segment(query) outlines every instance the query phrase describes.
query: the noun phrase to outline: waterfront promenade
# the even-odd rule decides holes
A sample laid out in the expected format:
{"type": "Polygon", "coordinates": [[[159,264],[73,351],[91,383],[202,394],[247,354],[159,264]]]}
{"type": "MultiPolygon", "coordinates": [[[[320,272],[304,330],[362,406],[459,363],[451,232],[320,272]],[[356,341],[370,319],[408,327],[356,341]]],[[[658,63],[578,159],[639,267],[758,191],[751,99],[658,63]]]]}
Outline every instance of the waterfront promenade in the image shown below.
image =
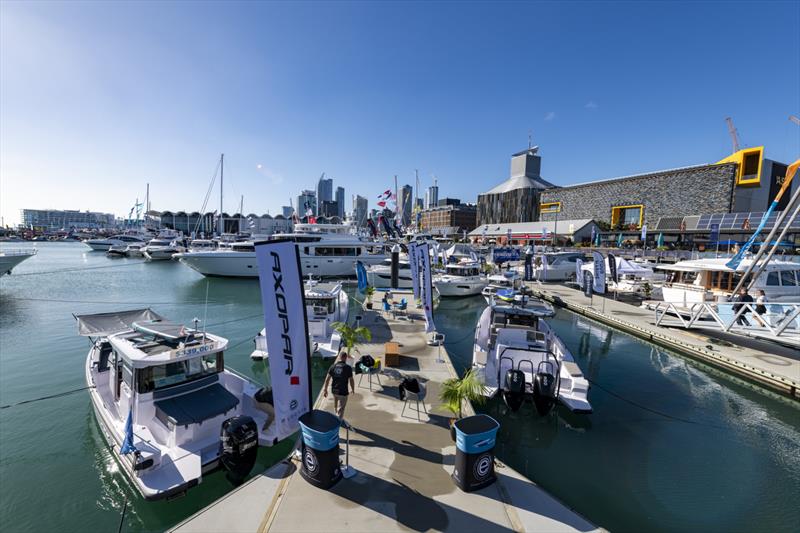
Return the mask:
{"type": "Polygon", "coordinates": [[[720,342],[715,338],[710,338],[708,332],[655,326],[655,316],[653,311],[609,298],[596,295],[591,299],[585,296],[582,291],[564,285],[530,282],[526,285],[539,297],[583,315],[699,360],[710,365],[758,383],[767,388],[800,400],[800,355],[796,350],[773,343],[739,336],[724,335],[724,340],[733,342],[720,342]]]}
{"type": "MultiPolygon", "coordinates": [[[[496,466],[498,482],[474,493],[463,493],[450,479],[455,455],[455,446],[449,435],[448,415],[438,404],[439,385],[456,374],[444,346],[441,350],[427,345],[422,316],[412,310],[411,317],[396,318],[379,313],[380,297],[375,295],[375,311],[365,311],[362,323],[372,331],[372,343],[360,347],[361,353],[368,353],[384,361],[384,343],[390,340],[400,345],[400,366],[388,369],[380,376],[381,384],[374,378],[371,391],[365,375],[361,383],[356,375],[357,394],[349,400],[345,417],[353,427],[350,433],[350,464],[358,473],[352,479],[343,479],[329,491],[317,489],[300,477],[297,461],[285,460],[176,526],[176,532],[255,531],[477,531],[594,531],[598,528],[548,494],[538,486],[498,460],[496,466]],[[410,402],[404,413],[397,387],[401,374],[416,377],[427,385],[426,412],[422,411],[418,419],[414,404],[410,402]]],[[[315,407],[332,411],[332,401],[319,395],[315,407]]],[[[341,430],[343,454],[346,431],[341,430]]]]}

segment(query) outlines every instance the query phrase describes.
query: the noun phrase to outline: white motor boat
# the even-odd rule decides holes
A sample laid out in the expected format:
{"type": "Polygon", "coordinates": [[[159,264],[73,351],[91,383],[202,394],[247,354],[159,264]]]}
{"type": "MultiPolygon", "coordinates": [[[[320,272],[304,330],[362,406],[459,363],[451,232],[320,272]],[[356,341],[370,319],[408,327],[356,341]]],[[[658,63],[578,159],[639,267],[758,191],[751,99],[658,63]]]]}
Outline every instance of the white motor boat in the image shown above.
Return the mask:
{"type": "Polygon", "coordinates": [[[481,292],[489,305],[494,302],[497,291],[504,290],[518,290],[522,283],[522,278],[515,270],[507,270],[500,273],[491,275],[487,278],[489,283],[481,292]]]}
{"type": "MultiPolygon", "coordinates": [[[[619,257],[615,257],[616,270],[618,281],[612,279],[608,256],[605,257],[605,266],[606,278],[609,289],[620,294],[634,294],[654,297],[658,299],[661,293],[661,285],[666,277],[661,273],[656,273],[645,264],[638,263],[619,257]]],[[[582,271],[587,271],[594,275],[594,262],[590,261],[582,265],[582,271]]]]}
{"type": "Polygon", "coordinates": [[[413,288],[410,263],[406,258],[400,258],[398,266],[398,287],[391,287],[391,259],[387,258],[379,264],[373,265],[366,269],[367,277],[367,281],[370,286],[377,288],[413,288]]]}
{"type": "Polygon", "coordinates": [[[185,248],[179,244],[177,240],[172,240],[156,238],[148,242],[148,244],[141,249],[142,252],[147,259],[151,261],[166,260],[171,260],[175,254],[181,253],[185,251],[185,248]]]}
{"type": "Polygon", "coordinates": [[[538,300],[529,300],[523,295],[517,295],[515,305],[493,305],[486,308],[480,318],[476,328],[472,368],[483,385],[485,396],[492,398],[500,391],[505,402],[512,411],[517,411],[525,401],[532,400],[538,413],[544,416],[558,401],[575,413],[590,413],[592,408],[588,400],[589,384],[566,346],[543,319],[554,315],[553,307],[538,300]]]}
{"type": "Polygon", "coordinates": [[[27,259],[34,256],[38,252],[34,249],[24,250],[13,250],[9,249],[5,250],[0,249],[0,277],[7,274],[11,274],[13,268],[14,268],[19,264],[27,259]]]}
{"type": "MultiPolygon", "coordinates": [[[[349,310],[349,298],[340,283],[321,283],[310,280],[305,283],[304,289],[308,330],[312,354],[324,358],[334,358],[341,348],[341,337],[332,327],[333,322],[346,322],[349,310]]],[[[268,353],[265,330],[263,328],[255,338],[255,348],[250,357],[255,360],[267,359],[268,353]]]]}
{"type": "Polygon", "coordinates": [[[447,297],[460,297],[478,295],[490,283],[486,276],[480,274],[480,267],[479,263],[472,261],[464,260],[458,263],[453,263],[446,265],[445,274],[434,276],[433,283],[440,296],[447,297]]]}
{"type": "Polygon", "coordinates": [[[121,258],[126,257],[126,251],[129,245],[123,244],[116,245],[112,245],[106,252],[106,256],[112,258],[121,258]]]}
{"type": "Polygon", "coordinates": [[[134,243],[146,243],[145,237],[129,234],[119,234],[106,238],[90,239],[83,242],[95,251],[108,251],[113,245],[126,245],[134,243]]]}
{"type": "Polygon", "coordinates": [[[130,243],[125,249],[125,256],[132,258],[139,258],[144,256],[142,249],[145,245],[144,243],[130,243]]]}
{"type": "MultiPolygon", "coordinates": [[[[351,277],[355,275],[355,263],[360,260],[365,266],[381,263],[386,257],[382,243],[370,241],[344,231],[338,228],[348,229],[349,226],[329,224],[296,224],[294,234],[276,234],[274,238],[290,239],[297,243],[303,274],[318,277],[351,277]]],[[[258,278],[258,268],[253,241],[232,243],[229,249],[221,248],[217,250],[184,252],[176,256],[182,263],[206,276],[243,277],[258,278]]]]}
{"type": "Polygon", "coordinates": [[[93,342],[85,363],[85,375],[95,415],[103,435],[126,476],[145,499],[154,500],[176,496],[201,483],[205,474],[221,465],[228,471],[228,477],[241,482],[255,464],[257,445],[274,445],[277,433],[268,390],[225,367],[223,353],[229,342],[225,338],[167,321],[150,309],[126,311],[76,316],[80,335],[87,337],[93,342]]]}
{"type": "MultiPolygon", "coordinates": [[[[575,281],[576,277],[576,267],[577,259],[581,258],[585,255],[581,252],[555,252],[543,254],[547,262],[546,268],[544,267],[542,256],[536,256],[534,260],[533,270],[535,279],[541,281],[575,281]]],[[[525,269],[522,265],[521,269],[525,269]]]]}
{"type": "Polygon", "coordinates": [[[188,251],[194,252],[197,251],[205,251],[214,250],[218,248],[218,242],[210,239],[194,239],[189,243],[188,251]]]}

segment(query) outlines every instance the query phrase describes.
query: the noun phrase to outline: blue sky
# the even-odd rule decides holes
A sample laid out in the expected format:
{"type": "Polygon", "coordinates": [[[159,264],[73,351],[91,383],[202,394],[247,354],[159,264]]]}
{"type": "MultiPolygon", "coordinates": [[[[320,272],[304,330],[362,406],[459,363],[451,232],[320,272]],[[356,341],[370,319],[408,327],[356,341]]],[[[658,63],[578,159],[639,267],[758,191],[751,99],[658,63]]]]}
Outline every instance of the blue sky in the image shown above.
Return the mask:
{"type": "Polygon", "coordinates": [[[400,184],[412,182],[417,168],[425,186],[437,175],[441,194],[470,201],[507,177],[510,154],[527,146],[528,130],[541,148],[543,177],[559,185],[714,161],[729,154],[731,147],[724,120],[732,115],[744,146],[765,145],[768,158],[791,161],[800,153],[800,128],[786,120],[789,114],[800,115],[800,3],[735,2],[407,3],[141,3],[13,2],[0,2],[0,212],[7,224],[17,222],[20,208],[73,208],[126,213],[150,181],[153,209],[199,210],[220,152],[226,153],[226,211],[234,212],[243,193],[246,212],[275,213],[303,188],[311,188],[323,171],[346,189],[348,210],[354,191],[374,200],[399,175],[400,184]]]}

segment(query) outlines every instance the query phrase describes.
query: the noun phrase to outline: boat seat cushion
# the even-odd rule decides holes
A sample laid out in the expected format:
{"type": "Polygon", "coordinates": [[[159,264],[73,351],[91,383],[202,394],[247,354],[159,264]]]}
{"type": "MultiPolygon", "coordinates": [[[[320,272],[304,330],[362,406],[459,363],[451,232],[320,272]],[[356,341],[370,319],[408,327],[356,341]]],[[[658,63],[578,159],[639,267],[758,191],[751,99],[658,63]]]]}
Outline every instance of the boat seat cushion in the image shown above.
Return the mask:
{"type": "Polygon", "coordinates": [[[239,404],[239,400],[219,383],[211,385],[189,393],[155,402],[157,418],[166,425],[170,424],[183,426],[195,423],[201,423],[206,420],[228,412],[233,409],[239,404]]]}

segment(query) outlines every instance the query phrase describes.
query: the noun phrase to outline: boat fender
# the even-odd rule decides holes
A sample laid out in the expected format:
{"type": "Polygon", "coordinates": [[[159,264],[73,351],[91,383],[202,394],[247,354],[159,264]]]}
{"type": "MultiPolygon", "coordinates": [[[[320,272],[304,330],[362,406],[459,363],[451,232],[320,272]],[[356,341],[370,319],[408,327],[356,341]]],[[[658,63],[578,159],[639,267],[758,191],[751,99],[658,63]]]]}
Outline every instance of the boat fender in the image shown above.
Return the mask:
{"type": "Polygon", "coordinates": [[[231,483],[238,485],[242,483],[253,468],[256,460],[258,444],[258,430],[256,422],[250,416],[237,416],[228,419],[221,425],[220,442],[220,461],[226,472],[226,477],[231,483]]]}

